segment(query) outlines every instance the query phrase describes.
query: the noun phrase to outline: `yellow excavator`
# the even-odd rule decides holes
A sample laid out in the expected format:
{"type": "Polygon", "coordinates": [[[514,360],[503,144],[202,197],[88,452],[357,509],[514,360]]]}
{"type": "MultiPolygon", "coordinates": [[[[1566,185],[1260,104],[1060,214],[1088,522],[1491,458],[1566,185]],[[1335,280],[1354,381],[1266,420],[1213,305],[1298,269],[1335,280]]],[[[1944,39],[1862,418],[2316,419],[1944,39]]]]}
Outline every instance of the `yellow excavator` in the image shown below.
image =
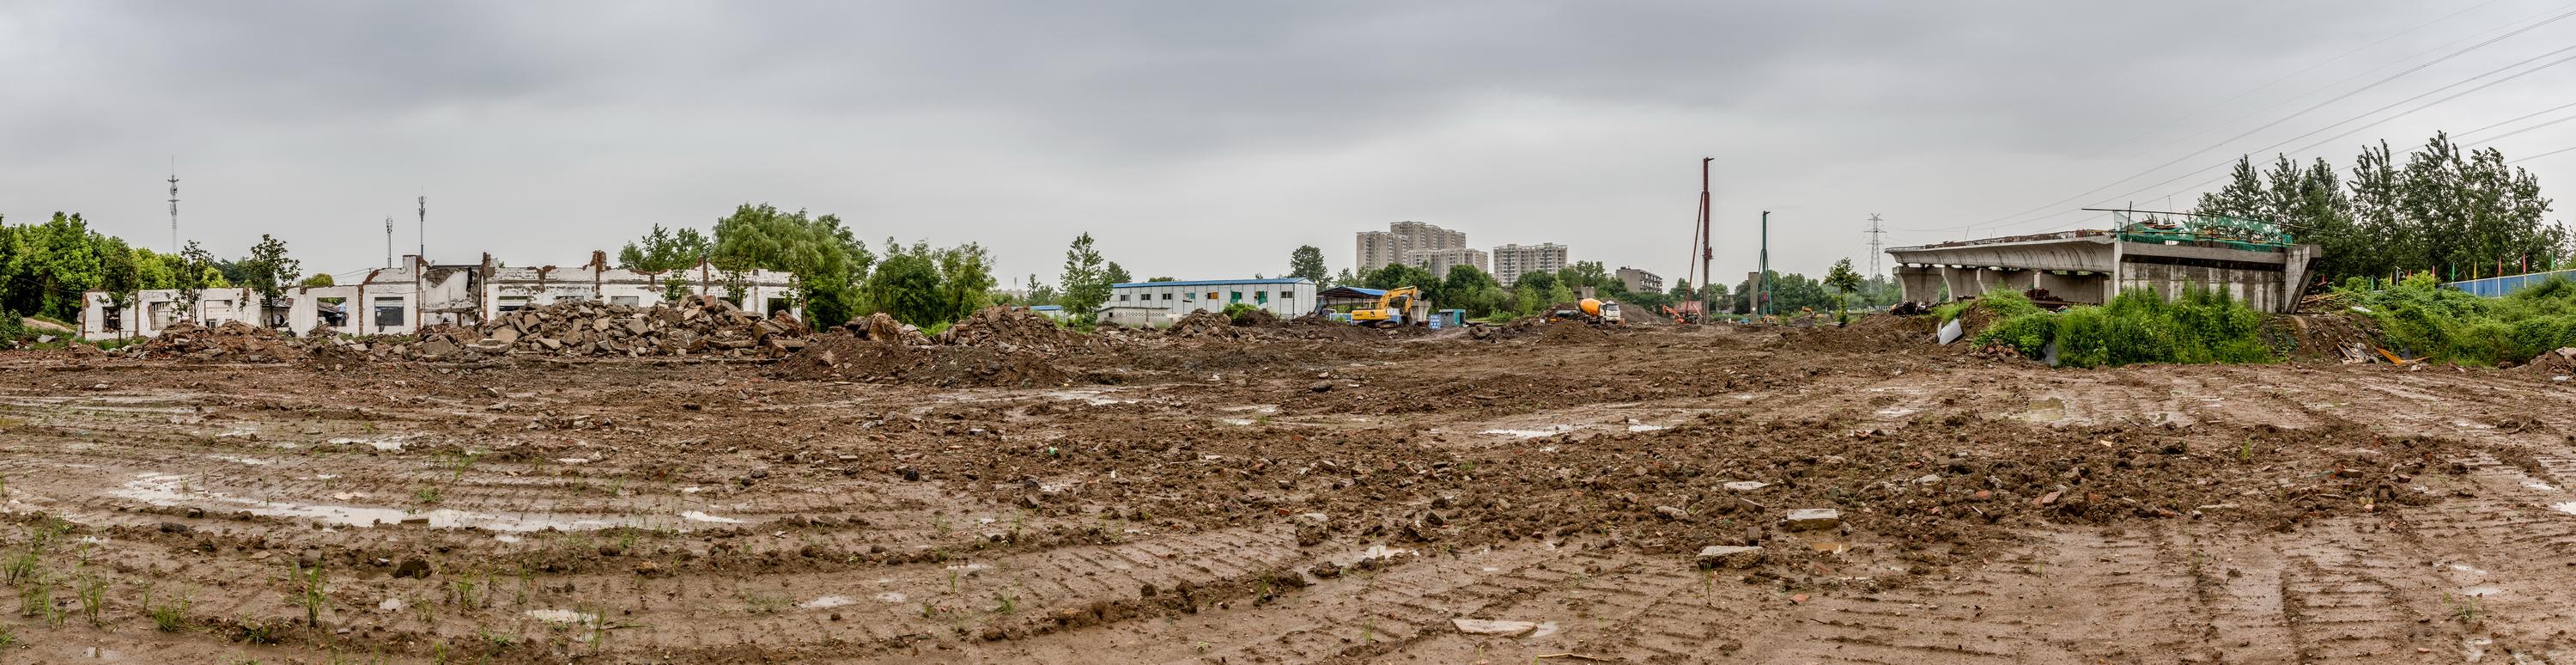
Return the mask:
{"type": "Polygon", "coordinates": [[[1372,308],[1355,309],[1350,313],[1353,324],[1384,328],[1398,327],[1424,318],[1415,309],[1427,309],[1427,303],[1423,302],[1421,290],[1415,287],[1407,286],[1389,290],[1382,294],[1372,308]]]}

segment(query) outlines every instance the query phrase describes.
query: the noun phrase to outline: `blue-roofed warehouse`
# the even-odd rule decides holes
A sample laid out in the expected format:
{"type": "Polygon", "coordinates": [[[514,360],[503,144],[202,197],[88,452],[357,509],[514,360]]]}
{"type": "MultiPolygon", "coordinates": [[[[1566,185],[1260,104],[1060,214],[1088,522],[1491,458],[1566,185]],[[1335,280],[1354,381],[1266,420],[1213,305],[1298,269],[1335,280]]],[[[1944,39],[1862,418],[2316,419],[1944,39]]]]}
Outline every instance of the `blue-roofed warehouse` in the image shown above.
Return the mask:
{"type": "Polygon", "coordinates": [[[1229,304],[1240,303],[1248,304],[1284,318],[1301,316],[1315,311],[1317,287],[1312,281],[1302,278],[1272,278],[1264,279],[1211,280],[1121,283],[1112,285],[1112,294],[1103,311],[1103,320],[1129,326],[1164,326],[1195,311],[1222,312],[1229,304]]]}

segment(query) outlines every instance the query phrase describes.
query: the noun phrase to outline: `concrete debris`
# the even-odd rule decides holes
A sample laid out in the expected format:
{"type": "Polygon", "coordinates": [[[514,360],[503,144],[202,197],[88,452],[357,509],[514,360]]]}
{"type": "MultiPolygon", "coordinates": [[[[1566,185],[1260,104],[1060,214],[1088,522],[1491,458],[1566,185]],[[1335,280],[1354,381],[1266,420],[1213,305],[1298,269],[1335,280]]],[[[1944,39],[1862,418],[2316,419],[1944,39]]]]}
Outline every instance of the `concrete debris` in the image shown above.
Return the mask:
{"type": "Polygon", "coordinates": [[[1539,628],[1537,623],[1524,621],[1504,621],[1460,618],[1452,620],[1453,626],[1462,633],[1476,635],[1485,635],[1511,637],[1527,634],[1539,628]]]}
{"type": "Polygon", "coordinates": [[[1826,508],[1792,509],[1786,517],[1786,525],[1793,530],[1807,530],[1832,528],[1838,525],[1840,518],[1838,510],[1826,508]]]}
{"type": "Polygon", "coordinates": [[[1760,563],[1764,556],[1764,548],[1759,546],[1708,546],[1700,550],[1696,558],[1698,567],[1702,569],[1737,569],[1748,568],[1760,563]]]}
{"type": "Polygon", "coordinates": [[[1727,482],[1722,485],[1727,490],[1739,492],[1750,492],[1757,491],[1770,486],[1770,484],[1758,481],[1734,481],[1727,482]]]}

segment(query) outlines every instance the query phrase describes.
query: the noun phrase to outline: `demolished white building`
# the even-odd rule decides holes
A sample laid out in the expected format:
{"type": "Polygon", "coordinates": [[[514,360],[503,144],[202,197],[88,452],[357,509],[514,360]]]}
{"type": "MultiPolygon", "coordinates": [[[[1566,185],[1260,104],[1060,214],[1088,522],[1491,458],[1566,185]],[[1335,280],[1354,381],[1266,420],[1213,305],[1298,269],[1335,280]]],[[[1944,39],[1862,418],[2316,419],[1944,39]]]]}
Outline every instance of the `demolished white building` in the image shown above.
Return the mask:
{"type": "Polygon", "coordinates": [[[762,270],[729,273],[702,262],[694,268],[655,272],[610,267],[606,252],[593,252],[590,263],[566,269],[553,266],[518,268],[500,266],[486,253],[479,264],[433,264],[409,254],[398,267],[372,270],[356,284],[324,287],[291,287],[277,300],[260,307],[257,293],[243,286],[201,290],[192,306],[182,306],[183,294],[170,288],[133,293],[133,301],[119,308],[107,292],[93,290],[85,293],[79,335],[88,340],[152,336],[182,319],[210,327],[234,320],[303,334],[325,327],[337,335],[411,334],[424,325],[450,324],[473,325],[517,309],[574,301],[598,301],[645,308],[664,301],[676,276],[687,295],[730,296],[739,287],[743,308],[760,314],[784,310],[802,319],[790,273],[762,270]]]}

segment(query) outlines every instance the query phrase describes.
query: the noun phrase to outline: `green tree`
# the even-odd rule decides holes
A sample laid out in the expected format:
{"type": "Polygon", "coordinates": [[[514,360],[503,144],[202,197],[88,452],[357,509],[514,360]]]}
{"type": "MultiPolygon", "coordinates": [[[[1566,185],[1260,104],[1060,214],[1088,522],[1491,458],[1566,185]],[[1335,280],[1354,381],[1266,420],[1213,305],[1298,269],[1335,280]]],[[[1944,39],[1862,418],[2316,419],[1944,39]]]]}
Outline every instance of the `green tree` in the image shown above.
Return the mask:
{"type": "Polygon", "coordinates": [[[306,277],[297,284],[302,287],[331,287],[336,285],[334,276],[327,273],[316,273],[306,277]]]}
{"type": "Polygon", "coordinates": [[[712,252],[713,244],[694,228],[681,228],[674,232],[654,223],[645,236],[636,241],[630,241],[619,252],[618,268],[644,272],[664,272],[694,267],[712,252]]]}
{"type": "Polygon", "coordinates": [[[1851,259],[1847,257],[1839,260],[1830,267],[1823,284],[1835,290],[1833,298],[1838,322],[1848,322],[1847,306],[1849,296],[1858,292],[1864,284],[1863,280],[1853,267],[1851,259]]]}
{"type": "Polygon", "coordinates": [[[1109,299],[1110,286],[1100,253],[1095,249],[1093,237],[1085,231],[1071,243],[1067,253],[1063,272],[1060,276],[1061,292],[1058,301],[1066,315],[1079,324],[1094,321],[1100,307],[1109,299]]]}
{"type": "Polygon", "coordinates": [[[104,294],[108,305],[121,311],[138,301],[137,293],[142,287],[142,268],[134,251],[119,238],[105,237],[106,246],[101,253],[102,261],[102,276],[99,288],[104,294]]]}
{"type": "Polygon", "coordinates": [[[284,296],[285,291],[293,285],[301,273],[299,261],[288,256],[284,241],[263,233],[260,241],[251,248],[249,256],[239,263],[244,277],[242,284],[256,293],[260,300],[257,311],[261,312],[261,326],[278,324],[280,314],[272,311],[271,304],[284,296]]]}
{"type": "Polygon", "coordinates": [[[904,322],[926,327],[950,319],[944,317],[949,311],[941,288],[938,258],[924,240],[907,247],[889,238],[884,256],[877,264],[866,282],[865,295],[870,307],[904,322]]]}
{"type": "Polygon", "coordinates": [[[1179,281],[1176,277],[1166,276],[1159,276],[1145,280],[1148,282],[1172,282],[1179,281]]]}
{"type": "Polygon", "coordinates": [[[1500,305],[1499,301],[1502,293],[1499,283],[1491,275],[1471,264],[1452,265],[1441,283],[1439,290],[1445,300],[1436,302],[1442,307],[1468,310],[1472,316],[1492,316],[1500,305]]]}
{"type": "Polygon", "coordinates": [[[178,314],[193,319],[202,291],[209,288],[221,288],[227,285],[215,267],[216,259],[196,241],[190,239],[181,250],[175,288],[178,292],[179,300],[175,306],[178,314]]]}
{"type": "MultiPolygon", "coordinates": [[[[808,320],[827,324],[847,320],[860,313],[863,302],[858,286],[876,258],[834,214],[809,218],[804,210],[786,214],[768,203],[739,205],[735,212],[715,222],[713,243],[707,254],[710,264],[729,273],[759,269],[789,272],[796,282],[795,296],[805,308],[808,320]]],[[[670,244],[680,244],[683,230],[670,244]]],[[[644,259],[652,259],[651,251],[643,251],[644,259]]]]}
{"type": "Polygon", "coordinates": [[[1106,263],[1104,271],[1104,277],[1109,284],[1115,284],[1130,283],[1134,281],[1132,276],[1114,260],[1106,263]]]}
{"type": "Polygon", "coordinates": [[[1360,286],[1362,279],[1349,268],[1343,268],[1335,273],[1328,286],[1360,286]]]}
{"type": "Polygon", "coordinates": [[[938,289],[943,310],[941,321],[946,322],[960,320],[993,303],[991,292],[997,281],[990,273],[990,258],[986,250],[978,244],[971,242],[938,252],[938,265],[940,276],[938,289]]]}
{"type": "Polygon", "coordinates": [[[1301,245],[1292,251],[1290,266],[1287,276],[1305,278],[1319,285],[1325,284],[1330,277],[1324,258],[1320,249],[1310,245],[1301,245]]]}

